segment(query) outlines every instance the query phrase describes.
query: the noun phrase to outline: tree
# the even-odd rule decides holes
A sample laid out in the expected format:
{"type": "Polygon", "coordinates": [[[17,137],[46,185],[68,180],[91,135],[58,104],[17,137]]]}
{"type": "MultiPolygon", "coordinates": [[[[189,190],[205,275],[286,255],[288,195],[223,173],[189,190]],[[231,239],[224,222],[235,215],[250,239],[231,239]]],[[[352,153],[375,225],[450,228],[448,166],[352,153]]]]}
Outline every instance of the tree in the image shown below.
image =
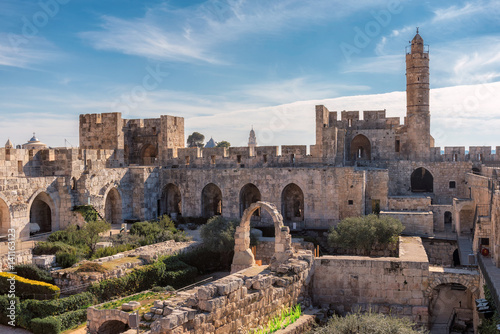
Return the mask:
{"type": "Polygon", "coordinates": [[[350,217],[343,220],[339,223],[337,227],[332,227],[329,232],[328,239],[330,246],[335,247],[340,247],[346,250],[363,250],[368,253],[375,244],[383,245],[387,245],[396,241],[398,236],[405,228],[400,221],[394,218],[385,216],[379,216],[372,214],[367,216],[357,217],[350,217]]]}
{"type": "Polygon", "coordinates": [[[187,141],[188,147],[199,147],[203,149],[205,136],[198,132],[193,132],[190,136],[189,134],[187,141]]]}
{"type": "Polygon", "coordinates": [[[417,326],[406,318],[398,318],[394,316],[372,313],[371,311],[367,313],[353,313],[343,317],[335,315],[330,319],[325,327],[321,327],[311,332],[313,334],[349,334],[353,333],[364,334],[371,334],[375,333],[384,334],[411,334],[428,333],[424,330],[413,329],[417,326]]]}
{"type": "Polygon", "coordinates": [[[237,223],[226,219],[221,216],[214,216],[208,220],[207,224],[206,224],[201,227],[200,234],[203,244],[209,251],[220,253],[221,263],[226,266],[230,266],[231,255],[234,250],[235,242],[234,236],[237,223]]]}
{"type": "Polygon", "coordinates": [[[223,147],[228,148],[232,145],[227,141],[220,141],[222,142],[218,142],[216,146],[217,147],[223,147]]]}
{"type": "Polygon", "coordinates": [[[81,237],[85,244],[89,247],[90,251],[90,256],[92,256],[96,249],[96,245],[100,239],[100,234],[107,231],[111,229],[111,224],[105,221],[99,220],[95,221],[91,221],[86,224],[80,231],[81,237]]]}

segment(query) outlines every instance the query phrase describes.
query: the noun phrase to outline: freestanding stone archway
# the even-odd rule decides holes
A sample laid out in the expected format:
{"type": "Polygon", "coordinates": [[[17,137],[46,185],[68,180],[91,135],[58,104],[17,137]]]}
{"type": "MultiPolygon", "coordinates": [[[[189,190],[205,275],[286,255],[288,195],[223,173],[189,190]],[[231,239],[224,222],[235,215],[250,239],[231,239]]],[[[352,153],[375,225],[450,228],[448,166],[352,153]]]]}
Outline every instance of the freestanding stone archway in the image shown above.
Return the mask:
{"type": "Polygon", "coordinates": [[[283,225],[283,218],[274,204],[267,202],[259,201],[252,204],[244,211],[240,224],[236,229],[235,236],[235,247],[233,261],[231,268],[231,273],[236,272],[251,267],[255,265],[255,260],[253,254],[250,249],[250,221],[254,212],[260,208],[263,209],[269,213],[273,221],[275,228],[275,253],[271,261],[271,265],[283,262],[290,258],[293,254],[293,250],[291,242],[291,236],[289,232],[289,227],[283,225]]]}

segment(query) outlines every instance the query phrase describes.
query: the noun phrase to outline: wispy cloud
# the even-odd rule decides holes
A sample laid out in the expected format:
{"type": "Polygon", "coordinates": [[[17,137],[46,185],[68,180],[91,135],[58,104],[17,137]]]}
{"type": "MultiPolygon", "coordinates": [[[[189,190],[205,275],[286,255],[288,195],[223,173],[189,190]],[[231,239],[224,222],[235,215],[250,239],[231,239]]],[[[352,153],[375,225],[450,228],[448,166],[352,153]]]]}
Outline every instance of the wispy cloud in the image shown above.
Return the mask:
{"type": "Polygon", "coordinates": [[[0,66],[16,67],[21,68],[29,68],[36,64],[51,60],[51,61],[60,58],[61,54],[53,46],[53,45],[43,38],[33,37],[29,39],[21,35],[2,33],[0,33],[0,66]]]}
{"type": "Polygon", "coordinates": [[[287,0],[272,2],[260,0],[253,1],[237,0],[210,0],[198,5],[182,8],[173,8],[166,2],[149,9],[143,17],[127,20],[109,16],[103,16],[101,30],[84,32],[80,35],[96,49],[116,51],[127,54],[163,60],[190,62],[227,63],[227,58],[218,49],[228,41],[235,41],[250,35],[278,36],[285,30],[299,30],[305,26],[323,24],[324,21],[347,16],[359,10],[363,10],[385,3],[381,0],[373,1],[366,0],[349,3],[338,0],[334,1],[322,0],[307,2],[296,0],[287,0]]]}

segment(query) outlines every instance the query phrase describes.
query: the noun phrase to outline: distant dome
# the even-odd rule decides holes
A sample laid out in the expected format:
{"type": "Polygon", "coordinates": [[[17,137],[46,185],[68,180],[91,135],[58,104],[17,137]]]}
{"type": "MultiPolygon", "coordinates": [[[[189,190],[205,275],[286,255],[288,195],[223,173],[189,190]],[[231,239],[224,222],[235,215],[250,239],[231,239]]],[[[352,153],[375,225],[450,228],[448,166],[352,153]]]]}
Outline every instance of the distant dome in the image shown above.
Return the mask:
{"type": "Polygon", "coordinates": [[[33,133],[33,137],[26,143],[22,145],[22,148],[25,149],[43,149],[47,148],[47,145],[39,141],[40,140],[36,137],[35,133],[33,133]]]}
{"type": "Polygon", "coordinates": [[[205,148],[212,148],[216,147],[216,144],[214,140],[213,139],[212,137],[207,143],[206,142],[205,148]]]}

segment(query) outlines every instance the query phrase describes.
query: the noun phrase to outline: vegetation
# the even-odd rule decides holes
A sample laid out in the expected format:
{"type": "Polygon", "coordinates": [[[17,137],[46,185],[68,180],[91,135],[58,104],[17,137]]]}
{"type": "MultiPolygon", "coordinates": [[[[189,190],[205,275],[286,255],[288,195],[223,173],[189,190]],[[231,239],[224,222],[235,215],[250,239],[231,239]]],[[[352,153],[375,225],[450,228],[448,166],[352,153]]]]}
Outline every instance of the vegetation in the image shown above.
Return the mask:
{"type": "Polygon", "coordinates": [[[188,136],[187,141],[188,147],[199,147],[203,149],[205,136],[198,132],[193,132],[192,134],[188,136]]]}
{"type": "Polygon", "coordinates": [[[119,278],[104,280],[91,286],[88,291],[97,297],[100,302],[104,302],[113,298],[124,296],[132,294],[149,289],[156,285],[163,286],[170,285],[176,287],[184,286],[194,280],[198,273],[197,269],[183,262],[176,256],[172,256],[161,258],[153,264],[142,266],[133,270],[128,274],[119,278]]]}
{"type": "Polygon", "coordinates": [[[11,283],[10,279],[14,279],[16,288],[16,295],[22,299],[25,298],[30,298],[45,299],[58,298],[60,290],[57,286],[47,283],[28,279],[12,274],[5,272],[0,272],[0,294],[8,294],[10,289],[11,283]]]}
{"type": "Polygon", "coordinates": [[[52,316],[44,318],[36,318],[32,320],[31,327],[31,331],[35,334],[57,334],[64,330],[73,328],[77,326],[86,321],[87,317],[87,311],[84,309],[65,313],[58,316],[52,316]]]}
{"type": "Polygon", "coordinates": [[[216,146],[217,147],[223,147],[228,148],[232,145],[227,141],[220,141],[222,142],[218,142],[216,146]]]}
{"type": "Polygon", "coordinates": [[[89,205],[82,205],[78,206],[74,206],[73,211],[77,211],[81,213],[83,217],[86,222],[97,221],[101,219],[98,212],[97,212],[93,206],[89,205]]]}
{"type": "Polygon", "coordinates": [[[20,264],[14,266],[13,272],[16,272],[18,276],[29,279],[33,280],[40,281],[52,284],[54,283],[53,279],[51,276],[49,271],[41,269],[35,265],[31,264],[20,264]]]}
{"type": "Polygon", "coordinates": [[[391,217],[379,216],[372,214],[367,216],[346,218],[339,223],[337,227],[331,227],[328,237],[328,242],[331,247],[340,247],[347,250],[362,250],[368,253],[376,245],[386,245],[397,242],[397,238],[404,229],[404,227],[400,221],[391,217]]]}
{"type": "Polygon", "coordinates": [[[33,319],[40,318],[44,318],[52,316],[57,316],[65,313],[82,309],[84,310],[97,301],[95,297],[87,291],[82,293],[65,298],[47,301],[31,300],[33,299],[22,301],[20,307],[20,312],[18,315],[18,325],[31,331],[31,326],[33,319]]]}
{"type": "Polygon", "coordinates": [[[238,223],[226,219],[221,216],[214,216],[208,220],[207,224],[203,225],[200,231],[200,235],[204,245],[208,250],[220,254],[220,262],[227,267],[230,266],[231,255],[234,250],[235,241],[234,236],[236,227],[238,223]]]}
{"type": "Polygon", "coordinates": [[[7,316],[10,314],[15,314],[16,316],[20,314],[20,301],[18,297],[10,298],[6,295],[0,295],[0,324],[7,325],[10,321],[14,321],[7,316]],[[11,301],[15,302],[14,307],[11,306],[11,301]]]}
{"type": "Polygon", "coordinates": [[[265,334],[272,333],[285,328],[289,325],[293,323],[300,317],[302,312],[300,304],[298,304],[294,307],[292,307],[282,310],[281,313],[270,320],[265,328],[257,330],[252,333],[256,334],[265,334]]]}
{"type": "Polygon", "coordinates": [[[362,334],[411,334],[426,333],[426,331],[415,329],[416,325],[406,318],[399,318],[382,314],[370,313],[372,312],[364,313],[358,312],[356,313],[349,314],[345,317],[342,317],[335,315],[329,320],[326,326],[314,330],[308,333],[311,334],[349,334],[353,333],[362,334]]]}
{"type": "Polygon", "coordinates": [[[142,245],[147,245],[155,243],[162,242],[169,240],[182,241],[188,241],[189,239],[184,232],[176,229],[175,224],[166,214],[157,220],[134,223],[130,230],[130,234],[139,236],[138,242],[142,245]]]}
{"type": "Polygon", "coordinates": [[[101,264],[93,262],[85,262],[80,265],[79,266],[75,272],[100,272],[102,273],[106,271],[106,270],[101,264]]]}
{"type": "Polygon", "coordinates": [[[493,306],[495,309],[494,316],[489,319],[485,319],[483,320],[478,328],[478,332],[481,334],[497,334],[498,332],[496,328],[497,324],[500,324],[500,317],[498,313],[498,311],[496,307],[494,307],[495,305],[494,299],[487,285],[484,285],[485,299],[488,301],[489,305],[493,306]]]}

